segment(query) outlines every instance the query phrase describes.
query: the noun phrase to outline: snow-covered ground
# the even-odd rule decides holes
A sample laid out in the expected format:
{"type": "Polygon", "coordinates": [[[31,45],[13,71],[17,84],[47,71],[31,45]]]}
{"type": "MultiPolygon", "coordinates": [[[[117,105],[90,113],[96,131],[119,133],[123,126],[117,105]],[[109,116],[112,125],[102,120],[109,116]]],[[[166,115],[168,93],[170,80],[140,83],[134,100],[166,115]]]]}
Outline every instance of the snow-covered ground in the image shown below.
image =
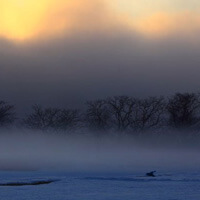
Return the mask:
{"type": "Polygon", "coordinates": [[[0,172],[0,184],[2,185],[12,183],[17,183],[30,184],[39,181],[52,181],[52,183],[41,185],[13,186],[0,186],[0,199],[3,200],[200,200],[200,172],[191,172],[163,171],[157,172],[157,177],[153,178],[144,176],[144,172],[128,173],[77,173],[45,171],[34,171],[30,172],[26,171],[27,172],[0,172]]]}
{"type": "Polygon", "coordinates": [[[199,154],[200,150],[200,136],[192,136],[189,134],[152,134],[141,135],[133,137],[126,136],[104,136],[76,135],[68,135],[32,133],[13,133],[0,134],[0,200],[200,200],[200,158],[199,154]],[[145,177],[146,172],[157,170],[156,177],[145,177]]]}

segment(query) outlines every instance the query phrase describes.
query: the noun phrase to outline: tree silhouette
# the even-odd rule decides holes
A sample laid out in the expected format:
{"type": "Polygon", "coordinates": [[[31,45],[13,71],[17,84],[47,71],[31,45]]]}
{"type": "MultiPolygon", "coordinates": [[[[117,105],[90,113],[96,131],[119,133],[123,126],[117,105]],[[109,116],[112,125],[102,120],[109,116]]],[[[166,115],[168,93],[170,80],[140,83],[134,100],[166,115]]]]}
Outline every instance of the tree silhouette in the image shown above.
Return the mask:
{"type": "Polygon", "coordinates": [[[127,96],[114,96],[116,97],[109,98],[107,99],[107,103],[109,107],[109,110],[112,115],[112,120],[115,125],[119,131],[123,131],[129,128],[132,122],[132,117],[134,109],[134,107],[136,103],[135,99],[132,98],[127,96]]]}
{"type": "Polygon", "coordinates": [[[63,109],[65,110],[60,110],[57,117],[56,121],[56,125],[55,128],[57,129],[66,130],[70,130],[78,128],[79,124],[81,120],[80,113],[78,110],[74,110],[68,109],[69,110],[63,109]]]}
{"type": "Polygon", "coordinates": [[[6,126],[12,124],[15,120],[16,119],[15,116],[14,107],[13,105],[9,105],[9,104],[3,101],[0,101],[0,126],[3,127],[1,126],[6,126]]]}
{"type": "Polygon", "coordinates": [[[199,111],[200,107],[200,102],[199,95],[192,93],[188,93],[180,94],[182,93],[177,93],[169,99],[169,102],[167,108],[169,116],[169,124],[174,127],[179,128],[186,128],[190,127],[194,125],[199,121],[199,117],[197,115],[199,111]]]}
{"type": "Polygon", "coordinates": [[[160,125],[162,120],[166,105],[165,101],[163,97],[150,97],[146,99],[140,99],[136,101],[136,105],[133,113],[131,125],[136,130],[147,130],[157,126],[160,125]]]}
{"type": "Polygon", "coordinates": [[[90,128],[96,130],[105,130],[109,128],[110,118],[110,114],[105,100],[98,100],[94,101],[89,101],[86,103],[87,107],[86,114],[86,122],[89,127],[90,128]]]}
{"type": "Polygon", "coordinates": [[[27,127],[31,129],[41,130],[45,131],[46,130],[53,129],[56,125],[59,112],[60,112],[59,109],[51,108],[47,108],[43,109],[42,107],[38,105],[35,105],[32,107],[33,113],[27,116],[26,119],[23,120],[23,122],[25,125],[27,127]]]}

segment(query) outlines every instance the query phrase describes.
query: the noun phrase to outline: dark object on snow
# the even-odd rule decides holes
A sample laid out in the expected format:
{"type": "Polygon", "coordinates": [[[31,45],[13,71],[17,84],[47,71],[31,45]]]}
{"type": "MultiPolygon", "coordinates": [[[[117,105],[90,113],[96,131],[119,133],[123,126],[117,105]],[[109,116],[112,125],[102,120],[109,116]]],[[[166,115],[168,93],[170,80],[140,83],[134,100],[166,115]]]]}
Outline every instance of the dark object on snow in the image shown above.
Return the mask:
{"type": "Polygon", "coordinates": [[[156,177],[155,174],[156,171],[151,171],[153,172],[146,173],[146,176],[151,177],[156,177]]]}

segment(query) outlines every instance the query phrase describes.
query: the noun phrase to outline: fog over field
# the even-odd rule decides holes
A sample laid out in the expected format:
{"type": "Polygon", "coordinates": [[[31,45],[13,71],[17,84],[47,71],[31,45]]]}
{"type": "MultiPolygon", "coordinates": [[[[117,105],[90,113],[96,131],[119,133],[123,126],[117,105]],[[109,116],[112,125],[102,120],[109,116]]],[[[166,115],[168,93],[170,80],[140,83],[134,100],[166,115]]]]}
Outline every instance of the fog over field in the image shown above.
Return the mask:
{"type": "Polygon", "coordinates": [[[110,172],[119,171],[124,172],[160,170],[197,170],[200,163],[199,152],[199,136],[197,136],[185,133],[173,133],[156,135],[158,134],[148,133],[132,136],[125,136],[115,135],[114,138],[111,132],[109,136],[94,136],[85,133],[79,134],[67,135],[51,133],[32,132],[24,131],[18,131],[6,132],[0,135],[0,170],[62,170],[78,172],[80,171],[91,172],[105,171],[110,172]]]}

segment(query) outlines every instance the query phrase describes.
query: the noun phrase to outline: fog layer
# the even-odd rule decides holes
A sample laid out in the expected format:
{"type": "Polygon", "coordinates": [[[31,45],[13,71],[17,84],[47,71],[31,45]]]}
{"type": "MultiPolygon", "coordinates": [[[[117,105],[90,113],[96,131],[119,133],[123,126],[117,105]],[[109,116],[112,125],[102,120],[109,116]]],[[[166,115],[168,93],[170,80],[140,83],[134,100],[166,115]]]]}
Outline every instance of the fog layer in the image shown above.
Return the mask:
{"type": "Polygon", "coordinates": [[[138,136],[104,136],[95,137],[88,134],[68,136],[51,134],[53,133],[44,134],[25,131],[20,133],[13,132],[2,134],[0,136],[0,170],[7,170],[55,170],[59,169],[71,171],[86,171],[90,172],[101,171],[138,171],[142,170],[146,171],[157,170],[186,170],[197,169],[200,163],[199,154],[199,142],[197,142],[198,137],[193,135],[176,133],[166,135],[162,134],[158,135],[150,133],[138,136]]]}

